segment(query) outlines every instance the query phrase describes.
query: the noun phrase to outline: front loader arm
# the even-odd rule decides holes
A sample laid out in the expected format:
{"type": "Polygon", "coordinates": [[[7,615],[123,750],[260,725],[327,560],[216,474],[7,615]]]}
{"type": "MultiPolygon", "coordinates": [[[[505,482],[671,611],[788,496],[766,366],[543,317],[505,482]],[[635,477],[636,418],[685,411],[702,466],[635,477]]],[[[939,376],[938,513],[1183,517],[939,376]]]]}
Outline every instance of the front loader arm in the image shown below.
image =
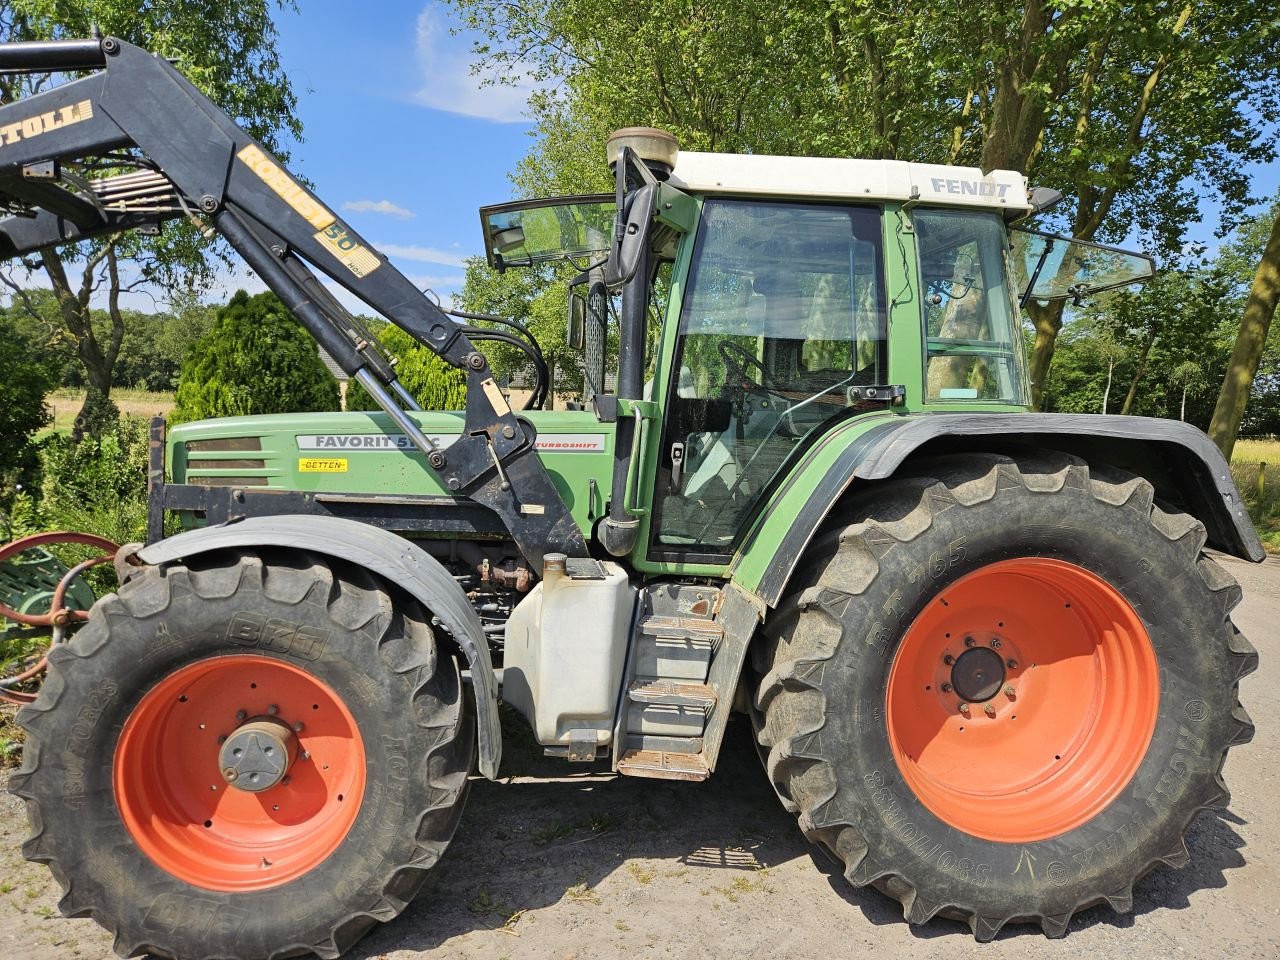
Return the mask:
{"type": "Polygon", "coordinates": [[[112,37],[103,40],[0,45],[0,71],[100,71],[0,108],[0,201],[15,213],[0,221],[0,257],[9,257],[185,216],[219,232],[349,375],[361,383],[412,441],[449,488],[496,511],[529,561],[540,571],[544,552],[586,555],[584,538],[534,452],[534,428],[513,413],[498,389],[487,361],[457,324],[220,109],[165,60],[112,37]],[[314,271],[322,272],[468,376],[466,419],[461,437],[446,452],[436,447],[404,410],[416,406],[399,385],[391,365],[361,325],[324,289],[314,271]],[[128,173],[84,180],[63,165],[94,159],[128,173]]]}

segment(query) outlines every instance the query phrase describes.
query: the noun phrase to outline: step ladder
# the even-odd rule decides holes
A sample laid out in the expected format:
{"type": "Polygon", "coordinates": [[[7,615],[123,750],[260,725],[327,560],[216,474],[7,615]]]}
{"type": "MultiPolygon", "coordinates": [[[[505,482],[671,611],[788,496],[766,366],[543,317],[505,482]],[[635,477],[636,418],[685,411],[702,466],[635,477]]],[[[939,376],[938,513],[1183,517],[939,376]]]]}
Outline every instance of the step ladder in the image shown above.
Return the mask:
{"type": "Polygon", "coordinates": [[[708,681],[711,663],[724,638],[723,628],[712,619],[717,589],[698,585],[662,585],[646,589],[641,597],[642,613],[636,624],[628,667],[625,700],[615,741],[619,746],[616,768],[622,775],[679,780],[705,780],[711,771],[703,753],[703,733],[719,697],[708,681]]]}

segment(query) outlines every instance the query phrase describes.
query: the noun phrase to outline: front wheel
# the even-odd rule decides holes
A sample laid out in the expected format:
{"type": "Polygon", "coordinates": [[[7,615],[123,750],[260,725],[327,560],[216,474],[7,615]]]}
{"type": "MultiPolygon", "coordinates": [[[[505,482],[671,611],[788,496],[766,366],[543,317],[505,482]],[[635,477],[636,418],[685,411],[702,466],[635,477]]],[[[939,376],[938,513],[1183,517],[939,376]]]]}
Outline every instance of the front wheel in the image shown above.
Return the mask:
{"type": "Polygon", "coordinates": [[[1189,858],[1182,836],[1198,811],[1228,803],[1220,773],[1227,749],[1252,737],[1252,725],[1237,699],[1237,680],[1256,666],[1256,655],[1228,618],[1241,593],[1231,578],[1201,552],[1205,530],[1194,518],[1160,508],[1147,481],[1051,452],[1031,452],[1012,458],[978,454],[930,460],[861,499],[812,546],[758,653],[757,729],[771,780],[810,838],[841,858],[854,885],[873,885],[901,901],[906,919],[919,924],[939,915],[962,919],[985,941],[1011,921],[1035,921],[1048,936],[1062,936],[1075,912],[1100,901],[1128,912],[1134,882],[1159,863],[1181,866],[1189,858]]]}
{"type": "Polygon", "coordinates": [[[455,659],[436,643],[425,610],[363,571],[296,552],[228,553],[143,571],[93,609],[89,622],[66,646],[54,648],[42,696],[18,716],[28,733],[23,767],[10,788],[27,802],[33,834],[23,850],[29,859],[47,863],[64,886],[63,913],[93,917],[113,932],[121,955],[262,960],[311,954],[335,958],[376,922],[400,914],[446,847],[460,815],[474,752],[473,722],[455,659]]]}

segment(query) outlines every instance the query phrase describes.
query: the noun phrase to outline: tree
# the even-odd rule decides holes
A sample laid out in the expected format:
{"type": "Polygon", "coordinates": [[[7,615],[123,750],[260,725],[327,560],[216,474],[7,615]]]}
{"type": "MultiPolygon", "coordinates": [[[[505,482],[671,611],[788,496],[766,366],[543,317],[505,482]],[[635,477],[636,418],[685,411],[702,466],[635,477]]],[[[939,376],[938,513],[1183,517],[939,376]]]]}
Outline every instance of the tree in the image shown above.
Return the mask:
{"type": "Polygon", "coordinates": [[[1204,388],[1204,372],[1200,365],[1192,361],[1184,361],[1172,370],[1172,381],[1181,387],[1181,398],[1179,420],[1186,421],[1186,401],[1189,392],[1197,393],[1204,388]]]}
{"type": "Polygon", "coordinates": [[[319,357],[316,343],[273,292],[250,296],[241,289],[219,313],[209,334],[195,344],[182,367],[171,423],[217,417],[291,412],[330,411],[339,409],[338,385],[319,357]]]}
{"type": "Polygon", "coordinates": [[[1210,436],[1229,460],[1267,343],[1269,330],[1280,298],[1280,201],[1270,212],[1271,228],[1257,265],[1227,370],[1214,412],[1209,431],[1210,436]]]}
{"type": "MultiPolygon", "coordinates": [[[[815,0],[790,4],[668,2],[623,8],[593,0],[453,0],[468,22],[488,38],[477,49],[480,68],[526,69],[559,86],[532,101],[540,139],[514,175],[519,193],[550,187],[566,192],[600,186],[602,135],[614,127],[647,122],[670,128],[688,148],[893,158],[1016,169],[1073,197],[1051,220],[1081,238],[1122,239],[1135,223],[1150,235],[1153,249],[1172,255],[1205,192],[1218,198],[1229,221],[1248,198],[1247,163],[1272,158],[1280,103],[1280,46],[1270,11],[1258,5],[1178,0],[1023,0],[1022,4],[972,3],[959,15],[939,15],[936,5],[913,0],[815,0]]],[[[1036,332],[1031,361],[1034,400],[1039,406],[1063,315],[1061,305],[1031,306],[1036,332]]]]}
{"type": "MultiPolygon", "coordinates": [[[[400,383],[419,403],[425,410],[461,410],[465,408],[466,396],[466,373],[450,365],[399,327],[388,324],[375,331],[380,343],[390,355],[398,360],[395,370],[400,383]]],[[[378,410],[378,406],[359,383],[352,381],[347,398],[347,408],[351,410],[378,410]]]]}
{"type": "MultiPolygon", "coordinates": [[[[276,31],[272,20],[273,0],[246,0],[236,3],[211,3],[206,0],[174,0],[161,4],[139,4],[130,0],[95,0],[73,3],[62,0],[0,0],[0,33],[7,42],[90,36],[94,27],[178,61],[186,76],[275,153],[284,154],[280,136],[300,138],[301,126],[294,114],[296,98],[276,52],[276,31]]],[[[148,238],[130,234],[112,236],[57,251],[48,247],[24,263],[27,269],[43,272],[54,291],[61,322],[85,371],[87,397],[74,437],[99,433],[119,415],[109,396],[128,321],[120,306],[121,294],[155,285],[167,290],[202,289],[212,281],[216,261],[228,259],[226,248],[209,246],[192,224],[180,221],[169,225],[159,237],[148,238]],[[91,303],[104,297],[109,322],[104,330],[93,322],[91,303]]],[[[0,95],[9,103],[48,87],[49,77],[12,74],[0,77],[0,95]]],[[[0,277],[22,305],[33,311],[37,306],[18,279],[6,271],[0,277]]]]}

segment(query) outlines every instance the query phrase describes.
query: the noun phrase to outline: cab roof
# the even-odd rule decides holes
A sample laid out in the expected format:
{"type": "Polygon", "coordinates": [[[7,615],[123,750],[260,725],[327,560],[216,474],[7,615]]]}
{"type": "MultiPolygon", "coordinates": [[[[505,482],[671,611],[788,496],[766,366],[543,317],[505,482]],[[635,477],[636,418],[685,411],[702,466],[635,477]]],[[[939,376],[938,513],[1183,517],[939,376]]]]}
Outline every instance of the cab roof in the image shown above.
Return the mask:
{"type": "Polygon", "coordinates": [[[670,181],[673,186],[691,193],[905,202],[914,200],[931,205],[985,208],[1001,212],[1007,219],[1017,219],[1032,213],[1026,178],[1014,171],[996,170],[986,174],[976,167],[919,164],[902,161],[711,153],[680,151],[670,181]]]}

